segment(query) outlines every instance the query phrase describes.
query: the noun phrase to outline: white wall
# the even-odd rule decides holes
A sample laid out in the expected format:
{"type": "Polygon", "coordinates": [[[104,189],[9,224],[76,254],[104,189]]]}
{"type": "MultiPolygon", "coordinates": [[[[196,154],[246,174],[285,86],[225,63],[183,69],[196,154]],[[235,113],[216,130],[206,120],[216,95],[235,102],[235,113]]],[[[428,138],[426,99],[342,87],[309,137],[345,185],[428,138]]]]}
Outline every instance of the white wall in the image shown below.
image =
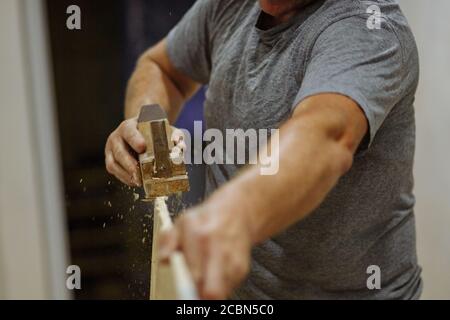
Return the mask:
{"type": "Polygon", "coordinates": [[[53,114],[52,94],[43,16],[42,1],[34,0],[0,0],[0,145],[0,299],[64,299],[70,297],[65,285],[67,263],[64,216],[56,141],[53,114]]]}
{"type": "Polygon", "coordinates": [[[416,164],[415,168],[417,205],[416,210],[418,233],[418,247],[420,263],[423,267],[424,283],[425,287],[423,299],[450,299],[450,17],[450,0],[401,0],[401,7],[408,18],[417,40],[421,59],[421,81],[416,103],[417,125],[417,141],[416,164]]]}
{"type": "Polygon", "coordinates": [[[40,225],[39,209],[32,158],[30,120],[27,113],[27,102],[26,82],[23,58],[22,28],[19,18],[19,2],[15,0],[1,0],[0,5],[0,39],[2,46],[0,53],[1,68],[0,77],[0,91],[1,99],[0,116],[0,138],[2,150],[0,154],[0,262],[0,294],[2,298],[22,297],[27,298],[44,298],[48,293],[46,282],[43,236],[35,226],[40,225]]]}

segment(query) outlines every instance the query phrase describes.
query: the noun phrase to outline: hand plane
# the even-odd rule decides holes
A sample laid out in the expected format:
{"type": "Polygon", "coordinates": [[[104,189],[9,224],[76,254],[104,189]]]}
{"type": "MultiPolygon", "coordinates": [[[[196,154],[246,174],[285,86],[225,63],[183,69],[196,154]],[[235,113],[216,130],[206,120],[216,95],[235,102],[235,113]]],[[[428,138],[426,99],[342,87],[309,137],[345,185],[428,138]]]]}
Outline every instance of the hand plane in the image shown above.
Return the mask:
{"type": "Polygon", "coordinates": [[[152,201],[157,198],[167,196],[176,193],[189,191],[189,182],[182,154],[174,155],[176,149],[171,139],[172,129],[169,123],[167,115],[163,109],[158,105],[147,105],[142,108],[138,120],[138,129],[143,136],[146,142],[146,153],[139,155],[139,160],[143,185],[145,193],[145,201],[152,201]]]}

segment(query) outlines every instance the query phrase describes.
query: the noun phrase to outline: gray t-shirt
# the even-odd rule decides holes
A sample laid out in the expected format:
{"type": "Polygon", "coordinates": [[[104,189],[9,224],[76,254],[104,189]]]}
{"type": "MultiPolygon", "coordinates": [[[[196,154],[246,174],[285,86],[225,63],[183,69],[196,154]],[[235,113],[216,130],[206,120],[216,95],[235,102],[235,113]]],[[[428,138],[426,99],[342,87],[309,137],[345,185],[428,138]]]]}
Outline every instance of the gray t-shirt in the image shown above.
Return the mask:
{"type": "MultiPolygon", "coordinates": [[[[204,111],[207,128],[230,129],[258,129],[277,128],[291,116],[293,110],[304,98],[319,93],[337,93],[345,95],[357,102],[367,116],[370,132],[356,154],[353,167],[338,183],[325,200],[310,216],[254,249],[251,272],[246,282],[236,293],[237,298],[274,299],[414,299],[419,297],[422,289],[421,272],[416,255],[413,183],[413,164],[415,141],[414,97],[418,81],[418,55],[413,35],[396,1],[316,0],[288,22],[267,30],[260,28],[262,14],[257,0],[199,0],[168,36],[168,50],[171,61],[181,72],[208,86],[204,111]],[[377,5],[382,12],[381,29],[368,28],[367,21],[372,16],[366,12],[370,5],[377,5]],[[379,266],[381,273],[381,290],[368,290],[369,266],[379,266]]],[[[234,176],[241,167],[232,165],[212,165],[207,168],[207,191],[211,192],[234,176]]]]}

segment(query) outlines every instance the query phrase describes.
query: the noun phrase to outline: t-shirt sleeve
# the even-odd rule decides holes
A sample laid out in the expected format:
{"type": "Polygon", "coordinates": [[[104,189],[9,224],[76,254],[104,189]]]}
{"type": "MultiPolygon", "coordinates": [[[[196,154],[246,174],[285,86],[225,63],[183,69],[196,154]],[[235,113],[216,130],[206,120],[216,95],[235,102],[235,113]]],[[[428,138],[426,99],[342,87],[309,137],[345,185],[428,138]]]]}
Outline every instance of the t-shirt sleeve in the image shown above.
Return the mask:
{"type": "Polygon", "coordinates": [[[168,52],[169,57],[174,66],[181,72],[187,76],[200,83],[205,84],[209,81],[211,69],[211,43],[215,0],[198,0],[177,25],[169,34],[167,38],[168,52]]]}
{"type": "Polygon", "coordinates": [[[366,148],[370,146],[377,132],[390,112],[405,94],[406,85],[401,83],[405,76],[405,67],[403,63],[402,47],[394,31],[387,22],[383,21],[381,29],[369,29],[366,25],[366,18],[355,16],[335,23],[326,29],[318,38],[311,53],[311,57],[305,71],[304,78],[292,108],[296,108],[301,101],[310,96],[322,93],[335,93],[345,95],[357,103],[364,112],[369,124],[370,130],[362,148],[366,148]]]}

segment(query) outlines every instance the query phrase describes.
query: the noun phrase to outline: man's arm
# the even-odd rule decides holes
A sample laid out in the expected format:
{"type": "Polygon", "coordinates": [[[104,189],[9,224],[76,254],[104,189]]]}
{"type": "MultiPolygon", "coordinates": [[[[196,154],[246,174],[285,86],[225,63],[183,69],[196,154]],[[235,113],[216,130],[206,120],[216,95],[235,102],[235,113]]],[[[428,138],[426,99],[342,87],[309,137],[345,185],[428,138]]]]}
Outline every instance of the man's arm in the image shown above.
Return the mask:
{"type": "Polygon", "coordinates": [[[275,235],[304,218],[318,206],[343,175],[351,168],[354,154],[368,130],[368,123],[362,110],[349,98],[335,94],[321,94],[307,99],[298,106],[293,116],[280,130],[279,173],[273,176],[261,176],[258,167],[248,168],[235,179],[213,194],[205,203],[182,216],[176,223],[176,228],[162,237],[162,257],[166,259],[173,250],[183,250],[199,289],[202,297],[207,299],[224,298],[244,279],[249,269],[251,247],[275,235]]]}
{"type": "Polygon", "coordinates": [[[167,41],[163,40],[143,54],[138,61],[137,66],[129,82],[127,92],[125,110],[126,119],[137,117],[142,106],[150,104],[160,104],[167,112],[171,123],[175,122],[182,106],[201,86],[191,79],[177,71],[170,60],[167,51],[167,41]]]}
{"type": "Polygon", "coordinates": [[[105,149],[105,160],[107,171],[129,186],[137,186],[141,185],[137,159],[133,156],[132,150],[139,154],[145,152],[145,142],[137,128],[137,117],[142,106],[150,104],[158,104],[165,108],[171,122],[175,121],[178,116],[181,106],[199,89],[200,85],[177,71],[170,61],[167,51],[167,44],[165,39],[142,55],[129,82],[125,105],[125,115],[126,119],[109,137],[105,149]]]}

